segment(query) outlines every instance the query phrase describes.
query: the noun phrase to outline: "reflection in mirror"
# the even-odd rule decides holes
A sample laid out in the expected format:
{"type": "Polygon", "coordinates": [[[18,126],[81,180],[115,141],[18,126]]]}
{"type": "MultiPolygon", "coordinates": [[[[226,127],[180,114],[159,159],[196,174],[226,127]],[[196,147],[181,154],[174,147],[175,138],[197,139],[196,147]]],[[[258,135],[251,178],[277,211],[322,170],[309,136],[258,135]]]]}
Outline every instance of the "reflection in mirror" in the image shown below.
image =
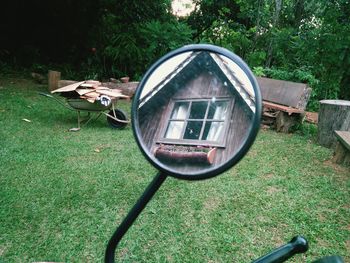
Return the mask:
{"type": "Polygon", "coordinates": [[[244,143],[250,131],[255,110],[255,98],[253,85],[244,70],[232,60],[222,55],[206,51],[184,52],[171,58],[155,69],[143,86],[139,100],[138,111],[139,128],[143,142],[150,154],[168,168],[178,172],[191,174],[191,173],[221,165],[234,156],[244,143]]]}

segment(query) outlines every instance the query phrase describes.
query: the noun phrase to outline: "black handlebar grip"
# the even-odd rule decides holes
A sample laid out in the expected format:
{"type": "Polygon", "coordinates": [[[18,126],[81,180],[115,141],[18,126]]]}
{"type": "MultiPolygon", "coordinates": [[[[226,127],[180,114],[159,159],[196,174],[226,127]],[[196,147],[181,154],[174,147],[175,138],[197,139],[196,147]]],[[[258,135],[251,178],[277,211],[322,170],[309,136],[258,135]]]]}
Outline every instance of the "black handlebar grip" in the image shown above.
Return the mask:
{"type": "Polygon", "coordinates": [[[274,250],[268,254],[252,262],[253,263],[280,263],[284,262],[296,254],[303,253],[307,251],[308,249],[308,243],[306,239],[304,237],[300,236],[296,236],[288,243],[274,250]]]}

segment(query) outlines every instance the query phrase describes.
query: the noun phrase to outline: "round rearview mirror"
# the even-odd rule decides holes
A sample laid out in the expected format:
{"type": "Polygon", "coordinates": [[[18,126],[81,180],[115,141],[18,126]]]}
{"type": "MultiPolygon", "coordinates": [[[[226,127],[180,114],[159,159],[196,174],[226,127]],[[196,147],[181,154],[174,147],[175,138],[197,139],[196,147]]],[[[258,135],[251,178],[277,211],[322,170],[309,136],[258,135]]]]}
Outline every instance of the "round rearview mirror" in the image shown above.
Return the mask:
{"type": "Polygon", "coordinates": [[[158,169],[167,174],[178,178],[192,180],[203,179],[215,176],[233,166],[245,155],[255,139],[260,125],[261,109],[261,95],[256,79],[244,61],[236,55],[226,49],[211,45],[199,45],[186,46],[169,53],[157,61],[146,73],[141,81],[133,99],[132,114],[133,129],[136,140],[145,157],[158,169]]]}

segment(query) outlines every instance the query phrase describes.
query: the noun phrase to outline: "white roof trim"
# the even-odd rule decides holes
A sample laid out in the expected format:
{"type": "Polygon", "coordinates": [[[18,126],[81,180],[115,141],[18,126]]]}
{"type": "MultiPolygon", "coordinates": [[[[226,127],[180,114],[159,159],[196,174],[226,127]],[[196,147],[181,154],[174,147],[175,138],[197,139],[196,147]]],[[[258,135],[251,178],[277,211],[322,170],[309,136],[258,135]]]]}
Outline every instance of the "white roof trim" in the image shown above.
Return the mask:
{"type": "Polygon", "coordinates": [[[255,98],[253,86],[245,73],[237,64],[225,57],[216,54],[210,53],[211,56],[225,74],[233,86],[241,96],[242,98],[255,114],[256,107],[255,106],[255,98]]]}

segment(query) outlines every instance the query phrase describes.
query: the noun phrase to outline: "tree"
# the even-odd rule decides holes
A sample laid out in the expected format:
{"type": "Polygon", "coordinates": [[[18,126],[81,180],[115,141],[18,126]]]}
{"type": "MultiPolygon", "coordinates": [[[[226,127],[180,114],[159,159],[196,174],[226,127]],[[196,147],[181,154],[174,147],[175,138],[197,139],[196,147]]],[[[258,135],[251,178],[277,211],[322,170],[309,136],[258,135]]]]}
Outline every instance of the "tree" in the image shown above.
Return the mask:
{"type": "Polygon", "coordinates": [[[127,75],[138,78],[143,73],[149,65],[161,56],[171,50],[191,42],[191,31],[187,25],[177,20],[171,13],[171,8],[170,1],[165,0],[131,1],[127,1],[105,0],[105,6],[100,21],[96,26],[92,32],[94,41],[93,45],[97,47],[98,52],[97,56],[98,64],[103,64],[104,71],[99,73],[99,75],[108,76],[116,76],[127,75]]]}

